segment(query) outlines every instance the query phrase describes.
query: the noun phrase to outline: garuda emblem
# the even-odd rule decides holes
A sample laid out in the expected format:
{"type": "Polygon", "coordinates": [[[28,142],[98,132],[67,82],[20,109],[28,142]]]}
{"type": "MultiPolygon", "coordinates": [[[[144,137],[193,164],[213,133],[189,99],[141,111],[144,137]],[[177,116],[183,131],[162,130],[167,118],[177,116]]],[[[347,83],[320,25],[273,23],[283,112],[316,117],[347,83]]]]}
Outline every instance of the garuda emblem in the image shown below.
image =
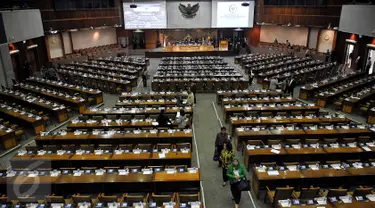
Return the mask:
{"type": "Polygon", "coordinates": [[[188,18],[193,18],[195,17],[197,12],[199,9],[199,3],[196,4],[192,6],[190,5],[192,4],[189,4],[186,6],[182,4],[179,5],[179,9],[182,14],[183,17],[188,18]]]}

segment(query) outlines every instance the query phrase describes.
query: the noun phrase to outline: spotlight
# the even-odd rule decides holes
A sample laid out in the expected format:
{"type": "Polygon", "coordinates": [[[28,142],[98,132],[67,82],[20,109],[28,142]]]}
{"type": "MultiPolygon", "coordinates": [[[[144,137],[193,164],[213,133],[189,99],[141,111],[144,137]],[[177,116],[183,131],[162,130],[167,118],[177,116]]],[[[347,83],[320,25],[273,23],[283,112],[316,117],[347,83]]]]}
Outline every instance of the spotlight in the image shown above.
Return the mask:
{"type": "Polygon", "coordinates": [[[244,7],[246,7],[250,5],[248,2],[243,2],[241,5],[244,7]]]}

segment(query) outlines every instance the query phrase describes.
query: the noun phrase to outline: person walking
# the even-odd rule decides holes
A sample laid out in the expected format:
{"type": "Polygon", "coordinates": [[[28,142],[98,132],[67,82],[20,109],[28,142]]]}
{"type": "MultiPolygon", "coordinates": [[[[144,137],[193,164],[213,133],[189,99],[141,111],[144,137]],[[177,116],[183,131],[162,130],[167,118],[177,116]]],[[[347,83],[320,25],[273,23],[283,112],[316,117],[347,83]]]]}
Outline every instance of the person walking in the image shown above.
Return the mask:
{"type": "Polygon", "coordinates": [[[193,92],[189,89],[188,92],[188,96],[187,101],[188,105],[193,106],[194,104],[195,97],[193,92]]]}
{"type": "Polygon", "coordinates": [[[227,175],[229,179],[231,187],[231,191],[235,204],[235,208],[238,208],[241,198],[241,192],[238,188],[238,183],[242,180],[246,179],[246,173],[247,175],[246,168],[243,164],[240,164],[240,160],[238,157],[234,157],[233,160],[233,162],[228,166],[227,175]]]}
{"type": "Polygon", "coordinates": [[[144,70],[143,74],[142,72],[142,77],[143,87],[147,87],[147,84],[148,74],[147,70],[144,70]]]}
{"type": "Polygon", "coordinates": [[[221,152],[220,159],[222,162],[222,172],[223,182],[222,187],[226,186],[227,182],[229,179],[227,175],[228,166],[232,163],[233,159],[235,156],[231,142],[227,141],[228,142],[225,142],[223,146],[223,150],[221,152]]]}
{"type": "Polygon", "coordinates": [[[164,109],[163,108],[160,112],[159,117],[158,115],[157,121],[159,125],[159,127],[169,127],[171,123],[170,119],[169,118],[166,114],[164,109]]]}
{"type": "Polygon", "coordinates": [[[248,76],[249,82],[249,86],[251,86],[253,81],[254,76],[252,68],[251,70],[250,68],[248,76]]]}
{"type": "Polygon", "coordinates": [[[196,85],[193,81],[190,86],[190,89],[194,95],[194,104],[196,104],[196,92],[197,90],[196,85]]]}
{"type": "MultiPolygon", "coordinates": [[[[218,156],[220,156],[221,152],[223,149],[224,143],[228,142],[229,141],[230,143],[230,137],[228,133],[226,131],[226,127],[221,127],[221,129],[220,133],[217,134],[215,141],[215,154],[218,156]]],[[[222,167],[222,162],[219,157],[219,161],[218,167],[222,167]]]]}
{"type": "Polygon", "coordinates": [[[179,129],[184,129],[186,126],[186,116],[184,110],[185,109],[180,109],[180,112],[178,116],[176,116],[176,122],[179,129]]]}

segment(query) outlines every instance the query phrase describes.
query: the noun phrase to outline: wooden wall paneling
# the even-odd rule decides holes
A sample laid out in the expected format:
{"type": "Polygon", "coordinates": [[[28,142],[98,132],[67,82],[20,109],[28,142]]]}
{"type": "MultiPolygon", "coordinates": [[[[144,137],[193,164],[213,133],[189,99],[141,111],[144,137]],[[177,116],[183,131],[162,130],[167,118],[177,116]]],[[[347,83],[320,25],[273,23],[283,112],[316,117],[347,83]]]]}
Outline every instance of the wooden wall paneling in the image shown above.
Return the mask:
{"type": "Polygon", "coordinates": [[[152,49],[156,48],[157,36],[157,31],[155,30],[145,30],[145,35],[146,49],[152,49]]]}

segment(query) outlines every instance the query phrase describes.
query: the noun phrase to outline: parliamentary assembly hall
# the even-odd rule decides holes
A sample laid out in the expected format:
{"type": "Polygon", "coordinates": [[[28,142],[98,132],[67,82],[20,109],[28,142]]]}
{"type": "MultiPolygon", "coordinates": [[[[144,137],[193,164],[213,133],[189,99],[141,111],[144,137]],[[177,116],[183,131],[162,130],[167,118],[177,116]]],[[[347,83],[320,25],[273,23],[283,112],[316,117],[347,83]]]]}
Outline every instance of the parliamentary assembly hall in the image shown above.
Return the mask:
{"type": "Polygon", "coordinates": [[[375,0],[117,0],[0,0],[0,208],[285,208],[375,208],[375,0]]]}

